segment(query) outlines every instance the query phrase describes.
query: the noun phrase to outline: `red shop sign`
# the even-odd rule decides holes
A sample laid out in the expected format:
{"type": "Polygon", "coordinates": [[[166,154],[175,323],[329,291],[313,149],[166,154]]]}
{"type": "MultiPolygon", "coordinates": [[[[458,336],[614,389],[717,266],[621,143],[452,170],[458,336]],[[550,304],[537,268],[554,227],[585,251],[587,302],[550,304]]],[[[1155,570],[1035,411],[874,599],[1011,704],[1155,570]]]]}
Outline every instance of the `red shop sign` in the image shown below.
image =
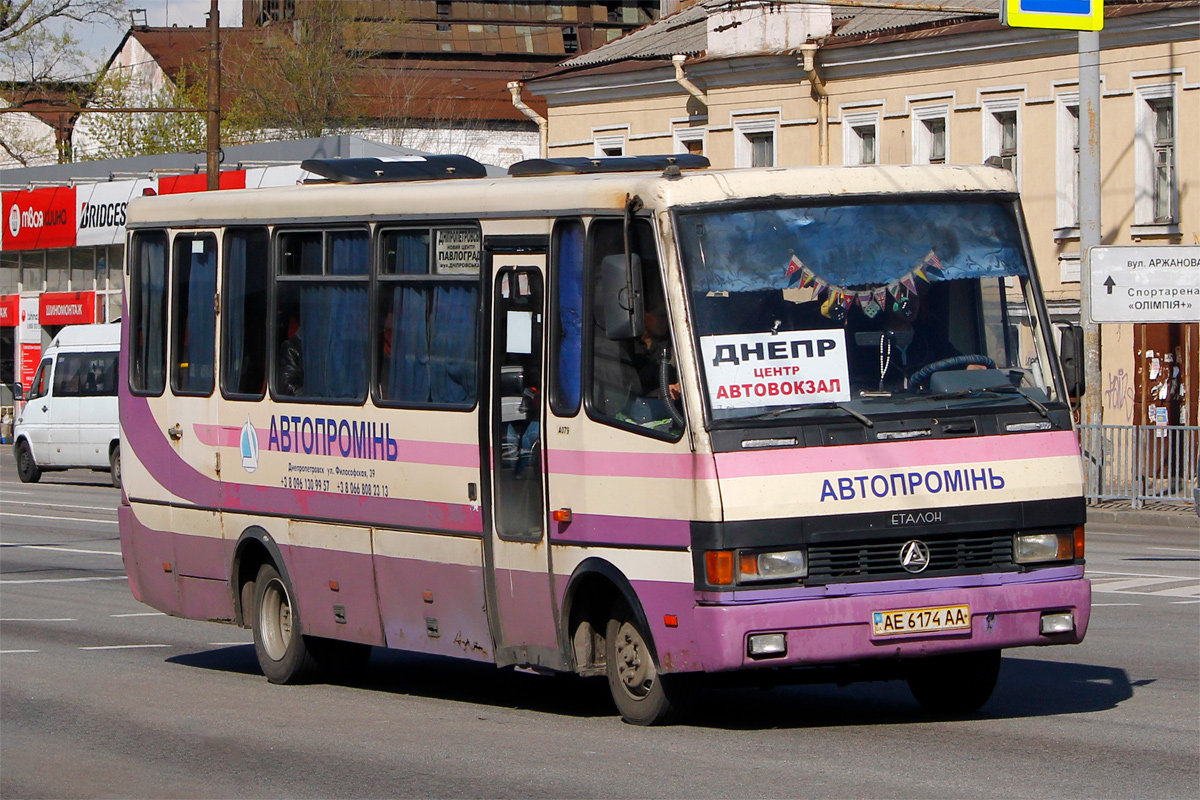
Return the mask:
{"type": "Polygon", "coordinates": [[[94,292],[66,292],[64,293],[43,293],[39,298],[39,323],[43,326],[53,325],[84,324],[94,323],[96,318],[96,301],[94,292]]]}
{"type": "Polygon", "coordinates": [[[0,296],[0,327],[17,327],[19,319],[19,294],[8,295],[0,296]]]}
{"type": "Polygon", "coordinates": [[[3,247],[5,251],[70,247],[75,246],[76,228],[75,187],[49,187],[27,191],[12,191],[2,193],[3,247]]]}
{"type": "MultiPolygon", "coordinates": [[[[158,179],[158,194],[163,195],[168,194],[201,192],[207,190],[207,174],[202,173],[188,175],[172,176],[163,176],[158,179]]],[[[242,170],[219,172],[218,189],[223,190],[246,188],[246,172],[242,170]]]]}

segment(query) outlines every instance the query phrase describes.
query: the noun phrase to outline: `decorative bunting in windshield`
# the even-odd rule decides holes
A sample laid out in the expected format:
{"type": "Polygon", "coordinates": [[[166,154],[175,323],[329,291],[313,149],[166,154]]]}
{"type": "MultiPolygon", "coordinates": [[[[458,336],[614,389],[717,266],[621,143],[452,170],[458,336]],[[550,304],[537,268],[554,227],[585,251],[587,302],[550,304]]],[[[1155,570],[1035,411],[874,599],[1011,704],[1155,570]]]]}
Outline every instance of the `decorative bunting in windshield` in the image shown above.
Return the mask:
{"type": "Polygon", "coordinates": [[[790,282],[796,281],[799,288],[813,287],[817,297],[828,296],[821,309],[824,316],[840,320],[844,318],[846,311],[856,303],[870,319],[874,317],[886,306],[889,296],[899,299],[917,291],[917,279],[929,283],[942,278],[943,266],[933,249],[911,270],[893,281],[870,290],[854,290],[828,282],[819,276],[807,266],[793,253],[785,269],[785,275],[790,282]]]}

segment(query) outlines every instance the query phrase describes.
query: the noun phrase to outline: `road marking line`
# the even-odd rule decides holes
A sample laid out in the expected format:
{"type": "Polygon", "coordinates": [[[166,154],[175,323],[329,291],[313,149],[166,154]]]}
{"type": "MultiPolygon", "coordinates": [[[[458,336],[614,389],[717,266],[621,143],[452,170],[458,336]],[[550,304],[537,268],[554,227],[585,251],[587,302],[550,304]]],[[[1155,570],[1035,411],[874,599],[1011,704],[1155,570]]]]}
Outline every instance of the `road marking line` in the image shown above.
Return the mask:
{"type": "Polygon", "coordinates": [[[1158,578],[1166,580],[1175,580],[1179,581],[1190,580],[1196,580],[1198,576],[1194,575],[1167,575],[1140,573],[1114,572],[1101,571],[1088,569],[1086,572],[1087,576],[1111,576],[1141,578],[1158,578]]]}
{"type": "Polygon", "coordinates": [[[35,650],[26,650],[16,649],[14,650],[0,650],[0,654],[21,654],[36,653],[40,651],[35,650]]]}
{"type": "Polygon", "coordinates": [[[42,619],[34,618],[0,618],[0,622],[74,622],[79,620],[72,618],[46,618],[42,619]]]}
{"type": "Polygon", "coordinates": [[[1105,537],[1126,539],[1133,538],[1141,538],[1145,535],[1129,533],[1118,533],[1095,531],[1088,529],[1085,535],[1088,537],[1098,536],[1105,537]]]}
{"type": "Polygon", "coordinates": [[[92,646],[81,647],[78,649],[91,651],[106,650],[142,649],[155,648],[167,648],[171,646],[167,644],[133,644],[131,645],[92,646]]]}
{"type": "MultiPolygon", "coordinates": [[[[1142,579],[1133,579],[1094,583],[1092,588],[1096,591],[1108,593],[1140,588],[1168,582],[1160,578],[1144,578],[1142,579]]],[[[1177,579],[1183,581],[1192,580],[1187,578],[1177,579]]]]}
{"type": "Polygon", "coordinates": [[[80,522],[103,524],[110,524],[114,525],[118,524],[118,520],[106,520],[69,517],[59,517],[38,515],[22,514],[11,512],[0,512],[0,516],[9,517],[27,518],[43,520],[50,520],[80,522]]]}
{"type": "Polygon", "coordinates": [[[115,614],[109,616],[115,618],[145,617],[156,616],[167,616],[162,612],[139,612],[135,613],[115,614]]]}
{"type": "Polygon", "coordinates": [[[0,548],[27,549],[62,552],[66,553],[87,554],[110,555],[120,556],[123,554],[119,551],[103,551],[89,550],[51,545],[28,545],[3,543],[5,544],[0,544],[0,548]]]}
{"type": "Polygon", "coordinates": [[[1104,607],[1117,607],[1138,606],[1142,605],[1139,603],[1092,603],[1091,608],[1104,607]]]}
{"type": "Polygon", "coordinates": [[[207,644],[210,646],[226,647],[231,646],[239,646],[252,645],[254,642],[211,642],[207,644]]]}
{"type": "Polygon", "coordinates": [[[1196,553],[1200,554],[1200,549],[1194,548],[1184,548],[1162,547],[1147,547],[1148,550],[1162,551],[1181,552],[1196,553]]]}
{"type": "Polygon", "coordinates": [[[1157,591],[1152,593],[1157,596],[1174,597],[1196,597],[1200,596],[1200,585],[1193,585],[1191,586],[1157,591]]]}
{"type": "Polygon", "coordinates": [[[1200,600],[1185,600],[1183,601],[1172,601],[1171,605],[1172,604],[1200,604],[1200,600]]]}
{"type": "Polygon", "coordinates": [[[0,580],[0,585],[31,584],[57,583],[68,582],[80,582],[103,581],[128,580],[127,576],[114,576],[110,577],[85,577],[50,579],[31,579],[9,580],[0,580]]]}
{"type": "Polygon", "coordinates": [[[104,511],[108,511],[116,513],[117,509],[110,506],[102,506],[98,507],[94,506],[66,505],[51,503],[23,502],[19,505],[25,506],[42,507],[47,507],[59,509],[93,510],[104,511]]]}

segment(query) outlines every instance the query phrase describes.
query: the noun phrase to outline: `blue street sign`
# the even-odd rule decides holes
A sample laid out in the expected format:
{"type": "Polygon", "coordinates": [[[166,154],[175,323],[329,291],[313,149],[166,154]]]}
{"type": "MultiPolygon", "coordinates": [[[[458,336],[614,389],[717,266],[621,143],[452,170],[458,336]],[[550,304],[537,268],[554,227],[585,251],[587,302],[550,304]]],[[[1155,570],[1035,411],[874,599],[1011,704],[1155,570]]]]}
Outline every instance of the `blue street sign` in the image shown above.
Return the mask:
{"type": "Polygon", "coordinates": [[[1005,0],[1005,24],[1014,27],[1021,27],[1086,31],[1098,31],[1102,29],[1104,19],[1103,0],[1005,0]]]}

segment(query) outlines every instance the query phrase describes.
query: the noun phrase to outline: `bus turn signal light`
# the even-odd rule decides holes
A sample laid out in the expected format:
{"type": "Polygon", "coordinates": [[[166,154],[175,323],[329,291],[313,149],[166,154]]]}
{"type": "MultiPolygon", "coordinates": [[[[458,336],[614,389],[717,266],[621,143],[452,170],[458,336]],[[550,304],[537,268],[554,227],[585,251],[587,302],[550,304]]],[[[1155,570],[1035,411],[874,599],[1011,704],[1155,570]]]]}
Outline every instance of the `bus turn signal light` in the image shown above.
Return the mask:
{"type": "Polygon", "coordinates": [[[733,584],[734,556],[731,551],[706,551],[705,556],[707,582],[711,585],[725,586],[733,584]]]}
{"type": "Polygon", "coordinates": [[[1077,526],[1074,530],[1074,557],[1077,559],[1083,559],[1085,556],[1085,530],[1084,526],[1077,526]]]}

